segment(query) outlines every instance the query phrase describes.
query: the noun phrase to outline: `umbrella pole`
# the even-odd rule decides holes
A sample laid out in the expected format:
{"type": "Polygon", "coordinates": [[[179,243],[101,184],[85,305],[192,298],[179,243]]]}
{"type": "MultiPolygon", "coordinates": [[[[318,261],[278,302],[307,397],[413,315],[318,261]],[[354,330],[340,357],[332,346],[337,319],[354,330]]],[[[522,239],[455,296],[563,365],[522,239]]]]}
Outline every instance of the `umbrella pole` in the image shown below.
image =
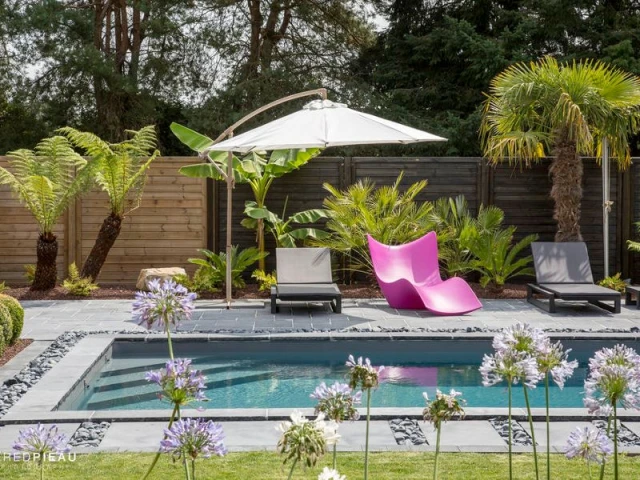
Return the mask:
{"type": "MultiPolygon", "coordinates": [[[[225,284],[226,288],[226,297],[227,309],[230,309],[232,297],[232,260],[231,256],[232,250],[232,196],[234,184],[233,165],[233,153],[229,151],[227,162],[227,175],[226,182],[227,186],[226,237],[226,280],[225,284]]],[[[229,136],[233,137],[233,132],[231,132],[229,136]]]]}
{"type": "Polygon", "coordinates": [[[604,276],[609,277],[609,218],[610,202],[609,198],[610,176],[608,140],[604,137],[602,143],[602,173],[603,209],[603,246],[604,268],[604,276]]]}

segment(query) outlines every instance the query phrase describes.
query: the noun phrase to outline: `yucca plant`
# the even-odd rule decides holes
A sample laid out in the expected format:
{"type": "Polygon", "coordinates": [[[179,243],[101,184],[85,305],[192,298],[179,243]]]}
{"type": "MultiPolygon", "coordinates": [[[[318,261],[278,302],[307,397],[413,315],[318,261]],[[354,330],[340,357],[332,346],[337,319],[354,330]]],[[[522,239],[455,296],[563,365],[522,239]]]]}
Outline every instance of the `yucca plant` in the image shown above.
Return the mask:
{"type": "Polygon", "coordinates": [[[322,209],[311,209],[299,212],[288,217],[285,222],[284,218],[288,201],[287,196],[283,209],[282,218],[265,207],[259,207],[257,203],[252,201],[246,201],[244,214],[250,218],[244,219],[241,224],[248,228],[256,228],[258,221],[262,220],[266,222],[268,230],[272,235],[278,248],[296,248],[296,241],[301,241],[309,239],[323,239],[327,237],[328,233],[320,229],[311,227],[304,227],[294,228],[293,225],[308,224],[312,224],[323,218],[327,218],[328,214],[326,210],[322,209]]]}
{"type": "Polygon", "coordinates": [[[582,196],[583,165],[580,155],[601,157],[603,139],[607,138],[613,159],[624,169],[630,165],[629,135],[638,132],[640,108],[640,78],[599,61],[590,60],[561,64],[552,57],[546,57],[534,62],[513,64],[491,81],[490,93],[485,103],[481,131],[482,149],[490,162],[496,164],[504,160],[528,165],[551,153],[554,157],[549,170],[552,180],[551,196],[555,203],[554,217],[557,222],[556,241],[577,241],[582,239],[580,229],[580,207],[582,196]]]}
{"type": "MultiPolygon", "coordinates": [[[[215,286],[224,284],[225,280],[227,256],[225,252],[221,252],[218,254],[206,249],[200,249],[199,252],[206,258],[192,258],[188,259],[189,262],[199,266],[199,274],[205,276],[210,280],[210,285],[215,286]]],[[[234,245],[231,249],[232,286],[235,288],[243,288],[245,284],[242,274],[251,266],[268,255],[268,253],[259,251],[256,247],[252,247],[238,251],[238,246],[234,245]]]]}
{"type": "Polygon", "coordinates": [[[427,184],[426,180],[419,181],[407,187],[403,194],[399,188],[403,176],[402,172],[393,184],[376,188],[375,184],[367,179],[359,181],[342,191],[325,182],[324,188],[332,195],[324,199],[324,206],[328,213],[328,220],[325,227],[329,234],[326,238],[310,241],[314,245],[329,248],[346,256],[347,262],[345,269],[350,272],[359,272],[372,275],[373,270],[366,237],[369,233],[378,241],[388,245],[394,245],[406,243],[421,237],[431,230],[433,225],[429,217],[432,207],[431,202],[417,202],[416,197],[423,191],[427,184]]]}
{"type": "Polygon", "coordinates": [[[55,287],[57,278],[56,262],[58,250],[57,238],[53,231],[56,223],[72,201],[90,186],[93,166],[79,155],[65,137],[55,136],[41,140],[33,150],[24,149],[8,152],[9,169],[0,168],[0,184],[9,185],[17,197],[31,213],[38,224],[39,232],[37,243],[37,261],[33,281],[30,287],[34,290],[47,290],[55,287]]]}
{"type": "Polygon", "coordinates": [[[68,127],[59,130],[75,146],[80,149],[95,162],[95,184],[109,196],[110,212],[103,222],[93,247],[81,269],[81,277],[96,280],[106,260],[109,253],[120,233],[125,216],[139,206],[147,176],[147,171],[153,160],[160,154],[156,147],[156,136],[154,126],[147,126],[137,131],[130,130],[126,131],[130,138],[119,143],[112,144],[104,141],[90,132],[84,132],[68,127]]]}
{"type": "MultiPolygon", "coordinates": [[[[271,185],[275,179],[300,168],[321,152],[317,147],[307,149],[292,149],[272,151],[268,158],[258,153],[252,152],[241,158],[233,156],[233,173],[235,183],[245,183],[249,185],[253,193],[255,202],[258,208],[265,208],[266,197],[271,185]]],[[[228,153],[209,151],[208,156],[212,163],[204,163],[185,166],[180,169],[180,173],[188,177],[205,178],[212,178],[216,180],[224,180],[223,172],[227,172],[228,153]]],[[[199,153],[214,144],[214,140],[177,123],[171,123],[171,130],[181,142],[199,153]]],[[[264,234],[264,218],[259,218],[256,223],[251,223],[251,228],[255,228],[259,253],[265,253],[264,234]]],[[[259,261],[259,269],[265,270],[264,255],[259,261]]]]}

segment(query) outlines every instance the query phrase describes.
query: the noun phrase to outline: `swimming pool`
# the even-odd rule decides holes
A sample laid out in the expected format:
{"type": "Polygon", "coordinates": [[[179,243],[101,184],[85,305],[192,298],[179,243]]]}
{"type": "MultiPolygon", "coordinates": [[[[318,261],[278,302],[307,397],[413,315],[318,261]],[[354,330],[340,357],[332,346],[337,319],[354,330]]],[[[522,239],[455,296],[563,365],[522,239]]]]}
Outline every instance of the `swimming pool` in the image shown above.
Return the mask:
{"type": "MultiPolygon", "coordinates": [[[[507,407],[506,385],[483,388],[478,370],[483,354],[491,352],[491,340],[483,339],[284,341],[226,341],[174,342],[175,357],[192,358],[195,367],[202,370],[207,377],[206,403],[191,406],[221,409],[262,408],[296,408],[313,407],[314,401],[308,396],[320,382],[344,381],[347,370],[344,363],[349,354],[369,356],[375,365],[386,365],[382,383],[372,398],[372,407],[423,407],[422,393],[426,391],[432,398],[437,388],[447,391],[451,388],[462,391],[468,407],[507,407]]],[[[59,410],[129,410],[168,409],[169,405],[158,398],[159,387],[144,380],[145,371],[162,369],[168,356],[166,342],[116,341],[107,353],[101,368],[86,376],[82,392],[71,396],[59,406],[59,410]]],[[[574,349],[569,358],[576,358],[581,364],[563,390],[553,386],[550,393],[552,406],[556,408],[582,407],[582,396],[587,360],[598,349],[622,342],[590,339],[586,340],[563,340],[565,347],[574,349]]],[[[544,407],[544,390],[538,389],[531,392],[532,407],[544,407]]],[[[517,387],[514,394],[514,407],[524,407],[522,391],[517,387]]],[[[637,349],[639,341],[631,340],[623,342],[637,349]]]]}

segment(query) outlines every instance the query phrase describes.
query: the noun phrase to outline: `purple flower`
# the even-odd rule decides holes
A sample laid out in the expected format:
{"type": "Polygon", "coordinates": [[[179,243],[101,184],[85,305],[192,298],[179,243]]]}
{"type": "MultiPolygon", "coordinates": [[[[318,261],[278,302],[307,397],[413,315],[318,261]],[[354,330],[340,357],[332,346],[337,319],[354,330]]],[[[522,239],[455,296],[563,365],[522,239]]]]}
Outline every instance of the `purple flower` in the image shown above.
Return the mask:
{"type": "Polygon", "coordinates": [[[43,424],[38,424],[35,428],[31,427],[20,430],[18,439],[13,445],[13,449],[18,452],[27,452],[41,455],[41,457],[47,454],[52,453],[60,454],[69,452],[70,448],[67,444],[67,439],[65,435],[58,433],[58,428],[55,424],[47,428],[43,424]]]}
{"type": "Polygon", "coordinates": [[[628,409],[640,409],[640,356],[632,349],[623,345],[616,345],[615,347],[600,349],[589,362],[590,373],[585,382],[585,393],[584,404],[590,414],[606,416],[611,415],[614,406],[620,405],[628,409]]]}
{"type": "Polygon", "coordinates": [[[564,453],[568,459],[579,457],[588,462],[595,462],[599,464],[603,463],[607,457],[613,453],[613,443],[603,431],[593,426],[589,426],[583,428],[579,427],[570,434],[568,438],[564,453]]]}
{"type": "Polygon", "coordinates": [[[361,404],[362,392],[359,391],[354,393],[348,384],[336,382],[329,388],[323,381],[310,396],[310,397],[319,401],[315,409],[316,414],[323,412],[327,418],[339,423],[347,420],[356,421],[359,417],[359,413],[355,405],[361,404]]]}
{"type": "Polygon", "coordinates": [[[206,387],[205,382],[206,378],[199,370],[191,369],[191,359],[175,359],[167,362],[164,370],[146,372],[145,379],[153,383],[157,383],[162,389],[164,397],[175,405],[183,406],[194,401],[207,401],[203,391],[206,387]]]}
{"type": "Polygon", "coordinates": [[[148,282],[149,292],[144,292],[140,291],[136,293],[136,299],[133,304],[132,311],[135,320],[149,328],[158,323],[163,329],[168,330],[171,324],[177,325],[179,321],[190,319],[195,307],[194,302],[197,296],[195,293],[189,292],[186,288],[170,279],[161,282],[155,279],[148,282]]]}
{"type": "Polygon", "coordinates": [[[495,351],[499,353],[516,352],[528,355],[533,355],[540,347],[547,338],[542,330],[531,326],[527,324],[517,323],[516,324],[504,329],[495,336],[492,344],[495,351]]]}
{"type": "Polygon", "coordinates": [[[526,386],[530,388],[535,388],[537,384],[543,377],[542,373],[538,369],[537,363],[535,358],[510,350],[505,351],[501,351],[491,355],[484,355],[482,364],[479,369],[482,376],[484,386],[487,387],[497,384],[505,380],[514,384],[521,382],[526,386]]]}
{"type": "Polygon", "coordinates": [[[577,360],[568,361],[568,355],[571,351],[571,348],[565,351],[561,342],[552,343],[546,336],[544,341],[538,348],[536,354],[539,369],[545,376],[548,372],[561,390],[564,387],[566,380],[572,376],[574,371],[578,366],[577,360]]]}
{"type": "Polygon", "coordinates": [[[183,456],[190,460],[194,460],[199,456],[207,458],[213,455],[224,456],[227,452],[223,442],[224,436],[222,426],[212,421],[205,421],[201,419],[182,419],[175,422],[171,427],[164,430],[165,438],[160,443],[160,450],[164,453],[168,453],[177,458],[183,456]]]}
{"type": "Polygon", "coordinates": [[[346,366],[350,368],[349,378],[350,376],[349,387],[353,389],[360,387],[364,389],[368,389],[377,387],[379,383],[379,375],[384,370],[384,366],[380,366],[377,368],[373,367],[369,358],[363,359],[363,357],[358,357],[357,362],[353,355],[349,355],[346,366]]]}
{"type": "Polygon", "coordinates": [[[438,388],[436,391],[436,397],[433,401],[429,401],[428,393],[423,392],[423,396],[427,405],[423,412],[424,421],[430,421],[436,429],[440,426],[442,422],[447,422],[457,415],[460,419],[464,418],[465,414],[463,406],[466,402],[461,398],[462,393],[451,389],[449,395],[442,393],[438,388]]]}

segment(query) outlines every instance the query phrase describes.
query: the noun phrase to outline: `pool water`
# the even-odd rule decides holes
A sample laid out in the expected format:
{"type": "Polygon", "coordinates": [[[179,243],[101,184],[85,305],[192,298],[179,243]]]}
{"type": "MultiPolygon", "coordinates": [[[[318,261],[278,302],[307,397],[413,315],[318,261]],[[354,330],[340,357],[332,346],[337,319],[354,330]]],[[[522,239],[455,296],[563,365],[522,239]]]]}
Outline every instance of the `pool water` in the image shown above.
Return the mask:
{"type": "MultiPolygon", "coordinates": [[[[489,340],[409,340],[341,341],[276,341],[178,342],[174,344],[175,356],[192,358],[194,366],[206,375],[208,402],[190,405],[196,407],[229,409],[234,408],[292,408],[313,407],[315,403],[309,396],[320,382],[345,381],[347,373],[344,363],[349,353],[369,356],[375,365],[385,365],[382,383],[372,396],[372,407],[424,407],[423,391],[433,398],[436,388],[446,391],[452,388],[462,392],[468,407],[507,407],[506,384],[483,388],[478,368],[483,355],[491,350],[489,340]]],[[[62,405],[60,409],[83,410],[159,409],[169,408],[168,403],[158,398],[159,387],[144,380],[145,371],[162,369],[167,358],[166,343],[117,342],[113,346],[111,357],[102,370],[89,379],[84,394],[68,405],[62,405]]],[[[582,396],[587,360],[595,350],[620,342],[583,340],[563,342],[574,349],[570,358],[578,358],[580,366],[562,391],[554,385],[550,392],[551,406],[557,408],[582,407],[582,396]]],[[[532,407],[544,407],[544,389],[539,387],[530,394],[532,407]]],[[[524,407],[522,388],[515,387],[513,404],[517,407],[524,407]]],[[[637,348],[633,340],[629,345],[637,348]]]]}

